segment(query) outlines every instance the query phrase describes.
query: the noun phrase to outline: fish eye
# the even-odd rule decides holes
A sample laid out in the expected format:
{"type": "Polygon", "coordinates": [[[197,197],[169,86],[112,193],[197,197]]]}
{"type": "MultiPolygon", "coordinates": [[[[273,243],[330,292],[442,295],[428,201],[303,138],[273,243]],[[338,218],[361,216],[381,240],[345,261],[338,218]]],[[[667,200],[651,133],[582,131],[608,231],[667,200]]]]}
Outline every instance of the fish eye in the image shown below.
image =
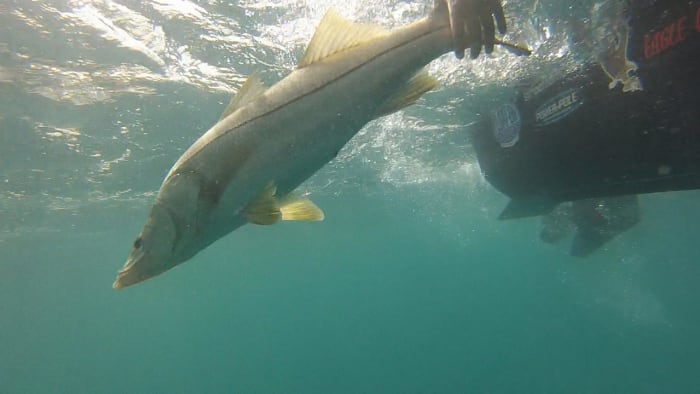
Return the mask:
{"type": "Polygon", "coordinates": [[[142,244],[142,238],[140,237],[135,240],[133,245],[134,249],[141,249],[143,245],[142,244]]]}

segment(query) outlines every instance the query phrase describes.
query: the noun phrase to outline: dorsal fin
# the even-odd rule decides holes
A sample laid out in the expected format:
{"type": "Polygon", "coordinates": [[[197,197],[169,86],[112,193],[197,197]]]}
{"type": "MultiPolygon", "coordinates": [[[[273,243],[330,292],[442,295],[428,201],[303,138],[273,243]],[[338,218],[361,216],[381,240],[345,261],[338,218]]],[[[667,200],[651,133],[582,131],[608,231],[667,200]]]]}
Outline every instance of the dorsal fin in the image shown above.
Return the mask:
{"type": "Polygon", "coordinates": [[[226,117],[240,108],[251,102],[261,95],[266,89],[258,77],[254,74],[247,79],[230,101],[226,108],[221,115],[220,120],[226,117]]]}
{"type": "Polygon", "coordinates": [[[335,10],[331,8],[326,13],[319,24],[308,46],[304,55],[298,64],[298,68],[302,68],[328,56],[356,46],[360,44],[371,40],[386,33],[385,29],[378,26],[358,24],[345,19],[338,14],[335,10]]]}

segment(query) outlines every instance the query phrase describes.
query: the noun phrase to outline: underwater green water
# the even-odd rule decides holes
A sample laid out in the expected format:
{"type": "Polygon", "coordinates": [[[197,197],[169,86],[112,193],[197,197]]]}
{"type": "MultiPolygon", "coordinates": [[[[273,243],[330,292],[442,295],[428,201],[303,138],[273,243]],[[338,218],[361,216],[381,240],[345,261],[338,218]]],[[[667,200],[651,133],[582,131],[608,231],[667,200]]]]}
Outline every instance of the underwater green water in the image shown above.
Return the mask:
{"type": "Polygon", "coordinates": [[[480,213],[473,199],[457,204],[459,190],[454,190],[448,218],[435,219],[427,207],[440,207],[430,191],[413,200],[399,193],[365,195],[348,193],[339,198],[321,197],[329,219],[319,224],[285,224],[272,228],[246,227],[230,235],[187,264],[140,286],[116,293],[109,286],[127,245],[142,216],[134,213],[118,218],[91,213],[108,228],[74,232],[82,227],[80,218],[61,232],[28,234],[3,243],[0,295],[2,299],[0,383],[3,392],[513,392],[693,392],[698,384],[698,366],[697,261],[692,223],[683,224],[681,209],[698,194],[688,193],[681,202],[659,197],[645,204],[645,223],[617,240],[614,245],[586,261],[565,257],[563,251],[541,246],[534,239],[537,222],[493,223],[493,219],[480,213]]]}

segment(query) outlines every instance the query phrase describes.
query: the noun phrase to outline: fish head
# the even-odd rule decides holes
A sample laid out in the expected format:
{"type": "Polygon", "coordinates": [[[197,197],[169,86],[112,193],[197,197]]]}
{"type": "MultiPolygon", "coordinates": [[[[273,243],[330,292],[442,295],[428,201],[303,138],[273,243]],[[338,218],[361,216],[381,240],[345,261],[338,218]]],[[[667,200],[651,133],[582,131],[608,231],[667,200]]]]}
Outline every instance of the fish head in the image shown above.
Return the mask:
{"type": "Polygon", "coordinates": [[[173,267],[181,262],[176,253],[177,239],[178,235],[174,217],[171,211],[158,201],[152,208],[149,217],[142,230],[133,243],[129,256],[124,266],[120,269],[113,285],[113,289],[120,289],[146,280],[162,273],[173,267]]]}

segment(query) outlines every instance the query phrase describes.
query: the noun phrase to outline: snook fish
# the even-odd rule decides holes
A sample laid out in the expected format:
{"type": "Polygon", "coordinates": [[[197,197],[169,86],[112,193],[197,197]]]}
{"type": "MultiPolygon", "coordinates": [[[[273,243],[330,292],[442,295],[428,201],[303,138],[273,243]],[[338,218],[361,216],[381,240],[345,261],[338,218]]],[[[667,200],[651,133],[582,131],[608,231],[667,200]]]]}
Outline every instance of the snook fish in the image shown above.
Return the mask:
{"type": "Polygon", "coordinates": [[[333,158],[344,145],[368,122],[406,107],[435,86],[437,82],[422,69],[427,63],[454,49],[446,8],[438,5],[428,17],[390,32],[380,27],[351,23],[331,10],[323,17],[297,68],[286,77],[271,87],[265,88],[255,75],[249,77],[227,106],[218,122],[195,142],[172,167],[161,186],[149,216],[113,286],[120,289],[148,279],[186,261],[220,238],[247,223],[267,225],[283,220],[323,220],[323,212],[307,199],[294,196],[291,192],[333,158]]]}

